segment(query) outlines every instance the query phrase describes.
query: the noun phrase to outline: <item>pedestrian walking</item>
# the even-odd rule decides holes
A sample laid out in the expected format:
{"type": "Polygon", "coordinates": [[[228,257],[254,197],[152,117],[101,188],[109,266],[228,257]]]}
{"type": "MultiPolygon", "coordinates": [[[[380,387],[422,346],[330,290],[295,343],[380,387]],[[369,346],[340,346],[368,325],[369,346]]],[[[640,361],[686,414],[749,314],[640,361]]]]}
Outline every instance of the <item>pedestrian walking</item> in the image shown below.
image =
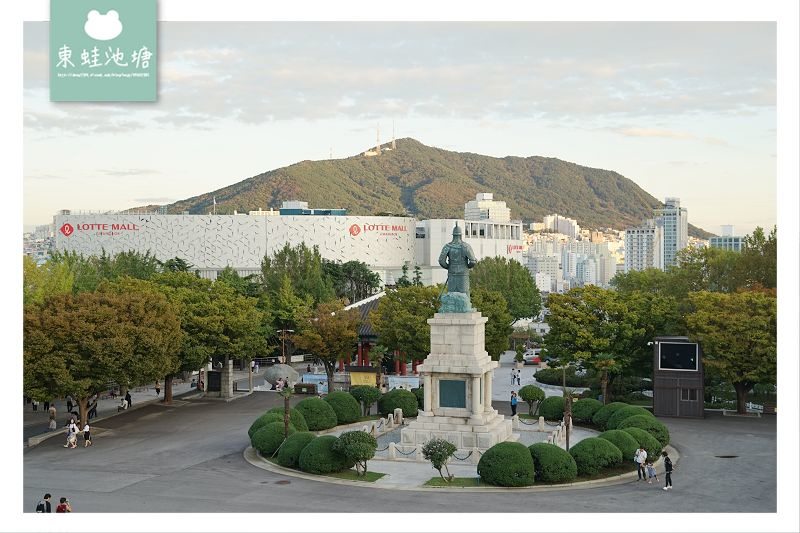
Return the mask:
{"type": "Polygon", "coordinates": [[[44,405],[43,406],[45,411],[48,411],[50,408],[51,402],[49,401],[44,401],[44,405]]]}
{"type": "Polygon", "coordinates": [[[67,412],[70,413],[72,412],[73,404],[73,398],[69,394],[66,398],[66,400],[67,412]]]}
{"type": "Polygon", "coordinates": [[[92,443],[89,424],[88,423],[84,426],[83,430],[84,442],[84,447],[87,447],[92,445],[92,443]]]}
{"type": "Polygon", "coordinates": [[[52,494],[46,493],[41,501],[37,504],[35,512],[40,513],[51,513],[51,504],[50,500],[52,494]]]}
{"type": "Polygon", "coordinates": [[[33,399],[31,403],[32,403],[32,408],[33,412],[37,412],[38,410],[38,401],[34,399],[33,399]]]}
{"type": "Polygon", "coordinates": [[[67,425],[67,441],[64,447],[75,448],[77,447],[77,436],[78,428],[75,423],[74,419],[70,419],[67,425]]]}
{"type": "Polygon", "coordinates": [[[659,482],[658,476],[652,460],[649,460],[647,463],[648,485],[652,483],[653,478],[655,478],[656,482],[659,482]]]}
{"type": "Polygon", "coordinates": [[[157,398],[160,394],[160,385],[158,381],[156,381],[154,386],[157,398]]]}
{"type": "Polygon", "coordinates": [[[126,402],[127,400],[128,408],[132,407],[132,398],[129,391],[127,391],[125,397],[126,402]]]}
{"type": "Polygon", "coordinates": [[[516,416],[517,412],[517,409],[518,399],[516,391],[512,391],[510,403],[512,412],[512,416],[516,416]]]}
{"type": "Polygon", "coordinates": [[[663,451],[662,456],[664,461],[665,471],[665,487],[663,487],[663,490],[667,491],[672,489],[672,482],[671,475],[674,467],[671,460],[668,455],[667,451],[663,451]]]}
{"type": "Polygon", "coordinates": [[[515,385],[516,379],[516,369],[513,369],[512,367],[511,374],[511,382],[512,386],[515,385]]]}
{"type": "Polygon", "coordinates": [[[646,466],[647,456],[647,451],[641,446],[635,453],[634,460],[637,464],[637,472],[639,480],[647,480],[646,466]]]}
{"type": "Polygon", "coordinates": [[[49,421],[48,428],[51,432],[52,431],[56,430],[57,426],[55,418],[50,418],[49,421]]]}
{"type": "Polygon", "coordinates": [[[517,370],[516,379],[517,377],[517,385],[520,386],[521,384],[521,370],[517,370]]]}
{"type": "Polygon", "coordinates": [[[55,405],[50,405],[49,402],[45,402],[47,403],[45,404],[49,406],[45,409],[49,412],[49,417],[54,420],[56,419],[57,411],[55,405]]]}
{"type": "Polygon", "coordinates": [[[72,508],[70,503],[68,499],[61,496],[59,505],[56,508],[56,513],[65,513],[72,512],[72,508]]]}

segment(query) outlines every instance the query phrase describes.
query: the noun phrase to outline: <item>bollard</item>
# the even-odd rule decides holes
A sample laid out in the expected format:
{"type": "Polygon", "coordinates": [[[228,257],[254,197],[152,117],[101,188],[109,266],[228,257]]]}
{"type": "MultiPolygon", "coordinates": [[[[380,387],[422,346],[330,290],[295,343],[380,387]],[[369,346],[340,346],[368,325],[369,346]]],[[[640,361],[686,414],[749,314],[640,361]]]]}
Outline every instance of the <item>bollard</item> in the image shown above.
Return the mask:
{"type": "Polygon", "coordinates": [[[388,446],[389,446],[388,453],[388,457],[391,461],[396,459],[396,447],[394,442],[390,442],[388,446]]]}
{"type": "Polygon", "coordinates": [[[422,448],[419,444],[416,449],[415,461],[422,462],[424,461],[424,456],[422,450],[422,448]]]}
{"type": "Polygon", "coordinates": [[[362,426],[361,431],[368,433],[369,431],[369,429],[367,425],[363,425],[365,426],[362,426]]]}
{"type": "Polygon", "coordinates": [[[395,408],[394,411],[394,420],[396,425],[402,425],[403,421],[403,412],[401,408],[395,408]]]}
{"type": "Polygon", "coordinates": [[[547,443],[552,444],[553,444],[553,437],[551,433],[547,438],[547,443]]]}
{"type": "Polygon", "coordinates": [[[392,414],[390,413],[388,413],[386,419],[386,424],[387,428],[389,428],[393,427],[394,423],[394,419],[392,414]]]}
{"type": "Polygon", "coordinates": [[[544,417],[542,416],[540,416],[538,420],[539,424],[539,431],[545,431],[545,424],[544,417]]]}
{"type": "Polygon", "coordinates": [[[476,465],[479,463],[480,457],[479,449],[475,446],[472,450],[471,462],[476,465]]]}
{"type": "Polygon", "coordinates": [[[376,426],[375,422],[372,422],[371,425],[369,433],[373,436],[376,436],[376,426]]]}
{"type": "Polygon", "coordinates": [[[511,420],[512,420],[512,429],[519,429],[519,419],[518,415],[514,415],[511,420]]]}
{"type": "Polygon", "coordinates": [[[573,428],[573,421],[571,415],[569,418],[569,429],[572,430],[573,428]]]}

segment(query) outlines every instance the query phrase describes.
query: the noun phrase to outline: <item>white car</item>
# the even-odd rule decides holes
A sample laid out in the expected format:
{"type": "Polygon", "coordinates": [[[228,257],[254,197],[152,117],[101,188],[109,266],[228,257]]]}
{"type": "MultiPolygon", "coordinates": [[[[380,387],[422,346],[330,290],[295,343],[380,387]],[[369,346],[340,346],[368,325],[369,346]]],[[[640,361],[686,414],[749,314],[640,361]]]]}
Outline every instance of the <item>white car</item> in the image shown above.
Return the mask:
{"type": "Polygon", "coordinates": [[[537,365],[541,363],[541,348],[534,348],[526,351],[523,355],[524,364],[529,365],[537,365]]]}

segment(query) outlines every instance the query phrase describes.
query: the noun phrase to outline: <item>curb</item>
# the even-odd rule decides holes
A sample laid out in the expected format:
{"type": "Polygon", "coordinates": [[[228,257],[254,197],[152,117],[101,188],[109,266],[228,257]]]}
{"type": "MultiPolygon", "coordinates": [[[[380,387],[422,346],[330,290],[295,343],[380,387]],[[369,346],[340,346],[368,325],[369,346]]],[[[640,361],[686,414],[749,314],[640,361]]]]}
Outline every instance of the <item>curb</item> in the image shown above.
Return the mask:
{"type": "MultiPolygon", "coordinates": [[[[243,459],[255,467],[277,474],[319,482],[332,484],[389,490],[415,491],[426,492],[430,491],[445,492],[516,492],[530,493],[558,491],[581,489],[591,489],[606,486],[614,486],[631,482],[637,479],[633,477],[633,473],[622,474],[608,478],[563,484],[534,487],[459,487],[455,488],[439,487],[410,486],[406,484],[380,484],[370,483],[333,478],[326,476],[309,474],[286,468],[268,461],[262,457],[252,446],[248,446],[243,452],[243,459]]],[[[667,445],[666,449],[673,460],[673,464],[677,463],[680,458],[679,452],[672,445],[667,445]]],[[[380,463],[385,461],[373,459],[371,463],[380,463]]],[[[662,463],[660,458],[656,464],[662,463]]]]}

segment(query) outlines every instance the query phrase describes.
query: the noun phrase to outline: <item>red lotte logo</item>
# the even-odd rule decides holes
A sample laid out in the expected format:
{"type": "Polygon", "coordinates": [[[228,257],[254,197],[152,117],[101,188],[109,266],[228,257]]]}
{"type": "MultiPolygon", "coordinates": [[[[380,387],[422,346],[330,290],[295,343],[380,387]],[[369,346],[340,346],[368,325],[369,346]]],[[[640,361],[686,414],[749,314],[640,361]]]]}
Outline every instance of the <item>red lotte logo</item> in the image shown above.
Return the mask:
{"type": "Polygon", "coordinates": [[[358,224],[354,224],[350,226],[349,231],[350,235],[354,237],[359,235],[361,233],[361,229],[359,225],[358,224]]]}
{"type": "Polygon", "coordinates": [[[64,223],[60,228],[59,230],[64,236],[69,237],[74,231],[74,229],[72,225],[68,223],[64,223]]]}

